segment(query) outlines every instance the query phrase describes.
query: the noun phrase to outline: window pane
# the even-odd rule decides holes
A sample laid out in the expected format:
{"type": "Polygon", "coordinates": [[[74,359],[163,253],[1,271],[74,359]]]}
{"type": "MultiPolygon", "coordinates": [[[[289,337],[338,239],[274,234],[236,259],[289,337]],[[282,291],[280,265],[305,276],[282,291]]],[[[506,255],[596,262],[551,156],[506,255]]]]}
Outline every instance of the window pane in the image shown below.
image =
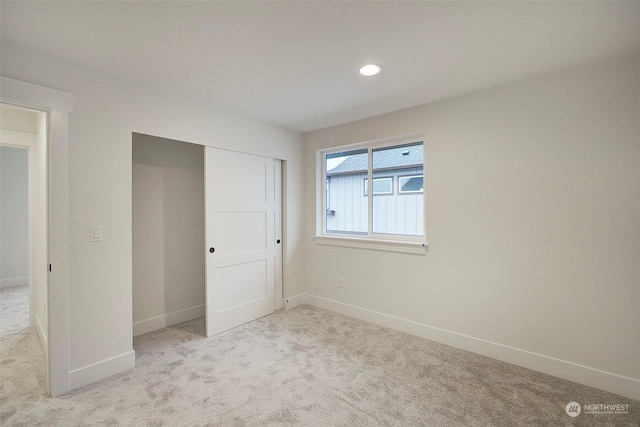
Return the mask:
{"type": "Polygon", "coordinates": [[[405,177],[399,177],[399,193],[410,193],[423,192],[423,176],[407,176],[405,177]]]}
{"type": "Polygon", "coordinates": [[[367,234],[368,229],[367,220],[368,213],[367,198],[363,193],[361,185],[368,173],[368,153],[367,148],[327,154],[325,157],[326,183],[326,218],[325,227],[325,233],[367,234]]]}
{"type": "Polygon", "coordinates": [[[373,214],[372,221],[373,233],[382,234],[395,234],[417,236],[424,235],[422,179],[423,171],[423,143],[388,147],[372,150],[372,156],[374,187],[374,195],[376,178],[386,177],[391,182],[395,181],[399,184],[397,194],[392,191],[373,197],[373,214]]]}
{"type": "Polygon", "coordinates": [[[392,193],[392,178],[379,178],[377,179],[373,179],[373,195],[380,194],[387,194],[392,193]]]}

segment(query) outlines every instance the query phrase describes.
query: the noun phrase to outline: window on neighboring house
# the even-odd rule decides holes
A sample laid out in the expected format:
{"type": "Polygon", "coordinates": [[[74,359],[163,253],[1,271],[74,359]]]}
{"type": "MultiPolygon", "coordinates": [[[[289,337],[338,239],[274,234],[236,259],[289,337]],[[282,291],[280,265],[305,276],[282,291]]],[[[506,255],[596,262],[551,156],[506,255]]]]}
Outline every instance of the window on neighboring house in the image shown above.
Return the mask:
{"type": "Polygon", "coordinates": [[[399,176],[399,193],[402,194],[423,193],[423,176],[422,175],[418,176],[399,176]]]}
{"type": "Polygon", "coordinates": [[[329,237],[333,236],[352,237],[359,239],[372,239],[376,241],[417,242],[424,242],[424,233],[423,141],[360,144],[340,149],[319,151],[326,186],[322,199],[322,214],[321,235],[329,237]],[[369,189],[369,182],[373,183],[371,193],[369,189]]]}
{"type": "MultiPolygon", "coordinates": [[[[386,177],[382,178],[373,178],[373,195],[384,195],[393,193],[393,177],[386,177]]],[[[364,195],[367,196],[368,194],[368,178],[364,178],[364,195]]]]}

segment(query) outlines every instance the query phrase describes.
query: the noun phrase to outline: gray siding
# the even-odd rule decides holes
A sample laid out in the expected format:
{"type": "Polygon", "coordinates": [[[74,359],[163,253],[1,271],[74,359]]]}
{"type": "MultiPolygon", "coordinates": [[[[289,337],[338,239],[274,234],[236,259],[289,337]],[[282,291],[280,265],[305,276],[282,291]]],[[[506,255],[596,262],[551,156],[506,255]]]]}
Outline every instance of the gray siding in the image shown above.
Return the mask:
{"type": "Polygon", "coordinates": [[[333,215],[327,214],[327,231],[344,232],[367,232],[367,199],[364,195],[364,180],[367,176],[366,172],[359,174],[354,174],[331,176],[327,185],[327,210],[331,210],[335,212],[333,215]]]}
{"type": "MultiPolygon", "coordinates": [[[[384,177],[393,177],[393,194],[387,195],[373,195],[373,233],[382,233],[416,235],[424,235],[423,193],[409,194],[399,194],[399,176],[422,175],[423,168],[410,168],[373,172],[373,178],[384,177]]],[[[327,185],[327,210],[336,212],[326,215],[326,226],[328,232],[342,232],[367,233],[367,198],[364,193],[364,182],[367,177],[367,173],[356,173],[330,176],[327,185]]]]}

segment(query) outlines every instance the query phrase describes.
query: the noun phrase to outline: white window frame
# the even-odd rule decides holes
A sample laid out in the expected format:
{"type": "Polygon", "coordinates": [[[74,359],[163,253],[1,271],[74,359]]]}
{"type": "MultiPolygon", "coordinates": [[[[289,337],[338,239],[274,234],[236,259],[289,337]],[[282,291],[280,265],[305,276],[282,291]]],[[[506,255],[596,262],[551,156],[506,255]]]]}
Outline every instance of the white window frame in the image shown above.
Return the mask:
{"type": "Polygon", "coordinates": [[[398,194],[423,194],[424,192],[424,174],[420,175],[414,175],[398,176],[398,194]],[[410,190],[406,191],[402,190],[402,186],[401,182],[404,178],[405,179],[409,180],[413,178],[422,178],[423,180],[423,188],[420,190],[410,190]]]}
{"type": "Polygon", "coordinates": [[[382,139],[328,148],[316,151],[316,187],[317,191],[316,198],[316,235],[314,240],[316,244],[409,253],[418,254],[424,254],[428,251],[426,219],[426,197],[423,198],[423,225],[424,235],[419,236],[373,233],[373,194],[368,194],[368,232],[364,235],[346,233],[326,232],[326,163],[325,159],[328,154],[362,148],[367,148],[369,162],[367,174],[368,181],[373,183],[372,158],[372,152],[377,149],[423,142],[423,177],[425,172],[424,164],[426,149],[424,134],[413,134],[400,137],[382,139]]]}

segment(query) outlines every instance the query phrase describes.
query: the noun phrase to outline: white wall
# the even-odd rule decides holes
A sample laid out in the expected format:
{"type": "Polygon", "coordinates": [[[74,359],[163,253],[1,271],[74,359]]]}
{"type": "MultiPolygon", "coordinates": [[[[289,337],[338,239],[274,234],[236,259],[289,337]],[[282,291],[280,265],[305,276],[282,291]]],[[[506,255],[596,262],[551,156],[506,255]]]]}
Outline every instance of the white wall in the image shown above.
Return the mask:
{"type": "Polygon", "coordinates": [[[69,120],[69,187],[70,352],[71,388],[76,387],[130,367],[133,362],[132,339],[132,132],[230,149],[286,160],[286,201],[285,280],[284,287],[285,297],[303,292],[303,251],[301,245],[302,205],[302,138],[300,134],[231,114],[213,107],[208,102],[163,94],[104,75],[3,44],[0,63],[1,75],[65,91],[74,95],[74,111],[69,120]],[[103,243],[90,243],[90,226],[103,226],[103,243]]]}
{"type": "Polygon", "coordinates": [[[29,208],[28,185],[28,153],[26,149],[9,147],[0,147],[0,288],[4,287],[25,285],[29,284],[29,208]]]}
{"type": "Polygon", "coordinates": [[[173,141],[145,135],[133,134],[133,224],[133,318],[134,336],[205,315],[205,249],[204,208],[204,146],[173,141]]]}
{"type": "Polygon", "coordinates": [[[305,235],[309,302],[401,327],[430,338],[640,399],[640,106],[640,59],[636,57],[584,68],[305,134],[305,235]],[[421,132],[426,134],[425,186],[428,252],[423,256],[314,245],[316,197],[316,149],[421,132]],[[344,277],[344,289],[337,288],[337,277],[344,277]]]}

